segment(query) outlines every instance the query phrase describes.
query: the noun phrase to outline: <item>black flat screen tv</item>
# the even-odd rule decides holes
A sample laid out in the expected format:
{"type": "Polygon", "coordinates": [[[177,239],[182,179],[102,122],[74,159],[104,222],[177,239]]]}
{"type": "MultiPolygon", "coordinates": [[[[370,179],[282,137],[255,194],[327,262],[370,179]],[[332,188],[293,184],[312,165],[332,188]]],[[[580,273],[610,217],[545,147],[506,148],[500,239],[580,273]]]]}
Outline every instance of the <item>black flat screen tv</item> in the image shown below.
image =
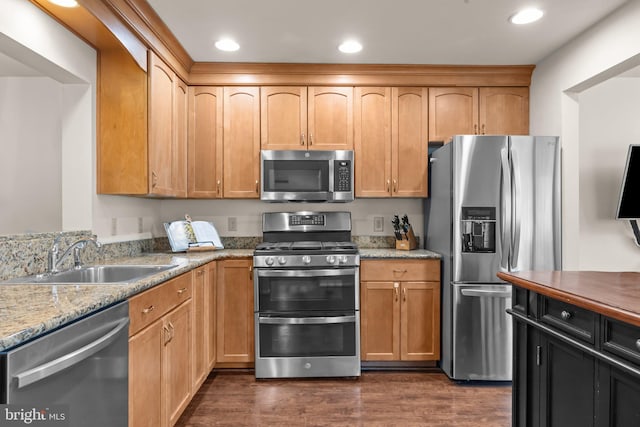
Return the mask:
{"type": "Polygon", "coordinates": [[[620,193],[616,215],[616,219],[625,219],[629,220],[636,219],[640,219],[640,145],[630,145],[629,147],[620,193]]]}

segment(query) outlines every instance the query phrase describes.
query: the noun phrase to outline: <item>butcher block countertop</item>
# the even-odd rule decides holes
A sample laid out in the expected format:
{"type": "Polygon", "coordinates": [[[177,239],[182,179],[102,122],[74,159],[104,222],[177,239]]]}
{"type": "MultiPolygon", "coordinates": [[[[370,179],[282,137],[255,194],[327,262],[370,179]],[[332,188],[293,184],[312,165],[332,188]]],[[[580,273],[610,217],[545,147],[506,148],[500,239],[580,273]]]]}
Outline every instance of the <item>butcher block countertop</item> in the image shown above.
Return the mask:
{"type": "Polygon", "coordinates": [[[528,271],[515,273],[498,273],[498,277],[521,288],[527,289],[548,297],[578,306],[605,316],[640,327],[640,272],[604,272],[582,271],[528,271]]]}

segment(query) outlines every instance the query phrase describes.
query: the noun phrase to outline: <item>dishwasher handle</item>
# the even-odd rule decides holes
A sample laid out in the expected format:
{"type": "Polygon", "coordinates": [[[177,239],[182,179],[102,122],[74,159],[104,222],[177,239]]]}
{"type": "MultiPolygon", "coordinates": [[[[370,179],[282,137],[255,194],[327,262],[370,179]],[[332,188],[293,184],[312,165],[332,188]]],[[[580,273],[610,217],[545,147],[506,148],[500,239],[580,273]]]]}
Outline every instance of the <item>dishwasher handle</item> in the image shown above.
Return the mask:
{"type": "Polygon", "coordinates": [[[122,320],[110,331],[103,336],[92,342],[76,350],[44,364],[15,375],[14,377],[17,381],[17,389],[22,388],[51,376],[80,362],[90,357],[111,344],[122,330],[127,327],[129,323],[129,319],[127,318],[122,320]]]}
{"type": "Polygon", "coordinates": [[[512,296],[512,293],[510,291],[496,290],[471,289],[470,289],[461,289],[460,292],[463,296],[476,297],[488,297],[507,298],[512,296]]]}

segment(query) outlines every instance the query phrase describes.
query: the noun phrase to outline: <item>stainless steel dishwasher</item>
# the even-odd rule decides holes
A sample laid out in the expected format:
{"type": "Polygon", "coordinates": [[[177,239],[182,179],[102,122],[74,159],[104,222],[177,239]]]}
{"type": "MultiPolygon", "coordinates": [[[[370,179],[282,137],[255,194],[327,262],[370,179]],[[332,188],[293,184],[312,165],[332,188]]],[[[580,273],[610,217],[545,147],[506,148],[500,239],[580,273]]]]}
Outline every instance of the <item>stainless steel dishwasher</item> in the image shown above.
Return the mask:
{"type": "Polygon", "coordinates": [[[0,372],[2,383],[0,403],[7,404],[0,413],[0,426],[5,421],[31,417],[36,425],[43,425],[79,427],[126,427],[128,422],[128,302],[125,301],[74,322],[25,344],[0,354],[0,372]]]}

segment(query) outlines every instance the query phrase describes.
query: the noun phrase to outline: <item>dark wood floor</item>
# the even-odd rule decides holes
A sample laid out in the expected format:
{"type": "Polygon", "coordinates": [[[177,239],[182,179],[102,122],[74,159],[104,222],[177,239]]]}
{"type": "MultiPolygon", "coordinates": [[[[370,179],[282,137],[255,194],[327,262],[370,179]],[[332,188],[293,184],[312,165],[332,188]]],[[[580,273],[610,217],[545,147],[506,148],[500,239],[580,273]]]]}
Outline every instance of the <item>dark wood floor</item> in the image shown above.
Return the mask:
{"type": "Polygon", "coordinates": [[[212,373],[175,426],[180,427],[225,426],[445,426],[510,426],[511,408],[511,386],[502,384],[478,385],[460,384],[450,381],[444,374],[437,372],[364,372],[359,379],[256,380],[252,372],[212,373]]]}

